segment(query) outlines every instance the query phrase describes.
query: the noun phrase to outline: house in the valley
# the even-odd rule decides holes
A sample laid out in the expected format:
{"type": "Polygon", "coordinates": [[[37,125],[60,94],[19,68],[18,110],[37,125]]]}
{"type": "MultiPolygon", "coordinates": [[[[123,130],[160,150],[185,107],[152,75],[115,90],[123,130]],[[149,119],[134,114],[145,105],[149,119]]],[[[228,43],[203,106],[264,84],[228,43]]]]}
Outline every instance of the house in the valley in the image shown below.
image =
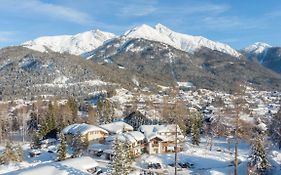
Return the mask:
{"type": "Polygon", "coordinates": [[[121,133],[113,135],[107,137],[104,144],[98,144],[94,143],[89,146],[88,149],[88,153],[91,155],[97,156],[99,157],[103,155],[106,159],[111,160],[114,155],[113,146],[115,140],[118,139],[120,142],[125,143],[126,143],[132,154],[132,155],[137,156],[138,156],[145,152],[145,138],[143,134],[141,132],[137,131],[128,131],[130,132],[121,133]]]}
{"type": "Polygon", "coordinates": [[[121,142],[128,144],[128,150],[129,148],[134,156],[138,156],[145,152],[145,138],[144,134],[138,131],[128,131],[130,132],[122,133],[121,133],[107,137],[106,139],[106,143],[112,145],[115,139],[117,139],[121,142]]]}
{"type": "Polygon", "coordinates": [[[176,134],[176,130],[177,132],[177,151],[182,151],[183,149],[183,145],[184,137],[181,130],[180,130],[179,126],[175,125],[144,125],[140,126],[139,131],[144,134],[146,143],[145,145],[145,149],[148,154],[155,154],[162,153],[175,152],[176,134]]]}
{"type": "Polygon", "coordinates": [[[116,121],[118,122],[114,122],[106,124],[100,125],[100,129],[101,128],[105,130],[110,134],[108,135],[113,135],[125,132],[132,131],[135,129],[130,125],[122,121],[116,121]]]}
{"type": "Polygon", "coordinates": [[[105,138],[108,134],[109,133],[105,130],[97,126],[83,123],[81,124],[74,124],[70,125],[63,129],[63,132],[66,138],[66,140],[69,144],[73,139],[73,138],[80,135],[81,139],[88,142],[103,143],[105,139],[105,138]]]}

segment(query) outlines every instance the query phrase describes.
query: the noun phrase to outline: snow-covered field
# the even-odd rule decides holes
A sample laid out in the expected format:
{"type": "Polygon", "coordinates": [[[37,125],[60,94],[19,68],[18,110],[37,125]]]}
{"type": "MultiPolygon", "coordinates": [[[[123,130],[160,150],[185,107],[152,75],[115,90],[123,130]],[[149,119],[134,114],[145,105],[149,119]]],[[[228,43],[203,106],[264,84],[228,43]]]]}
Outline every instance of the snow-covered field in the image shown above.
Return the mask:
{"type": "MultiPolygon", "coordinates": [[[[187,174],[214,175],[222,175],[233,174],[234,169],[233,162],[234,158],[233,151],[233,144],[228,144],[227,140],[223,138],[213,140],[215,141],[211,151],[207,145],[203,137],[199,146],[191,145],[189,140],[185,145],[184,151],[178,153],[178,162],[185,163],[187,162],[195,165],[190,168],[178,168],[178,174],[182,175],[187,174]]],[[[174,174],[174,167],[169,166],[174,163],[174,153],[168,153],[166,154],[160,154],[152,155],[144,154],[140,157],[136,159],[132,166],[134,170],[131,174],[142,174],[144,171],[149,172],[155,172],[161,174],[174,174]],[[160,169],[148,169],[148,163],[160,163],[162,168],[160,169]]],[[[52,167],[53,163],[56,158],[56,154],[47,152],[47,149],[42,150],[42,154],[35,158],[31,158],[27,155],[29,148],[28,144],[23,146],[25,153],[25,160],[21,163],[11,163],[8,165],[0,165],[0,174],[14,175],[25,171],[27,167],[29,170],[35,167],[46,165],[46,167],[52,167]]],[[[247,165],[250,148],[249,144],[243,142],[239,142],[238,154],[239,164],[238,171],[240,175],[247,174],[247,165]]],[[[281,150],[274,150],[267,153],[267,155],[272,166],[272,174],[277,175],[281,174],[281,169],[280,165],[281,161],[281,150]]],[[[98,162],[98,165],[104,172],[108,171],[110,166],[109,161],[96,157],[92,157],[98,162]]],[[[80,165],[72,167],[73,171],[64,171],[63,175],[70,174],[89,174],[81,169],[80,165]]]]}

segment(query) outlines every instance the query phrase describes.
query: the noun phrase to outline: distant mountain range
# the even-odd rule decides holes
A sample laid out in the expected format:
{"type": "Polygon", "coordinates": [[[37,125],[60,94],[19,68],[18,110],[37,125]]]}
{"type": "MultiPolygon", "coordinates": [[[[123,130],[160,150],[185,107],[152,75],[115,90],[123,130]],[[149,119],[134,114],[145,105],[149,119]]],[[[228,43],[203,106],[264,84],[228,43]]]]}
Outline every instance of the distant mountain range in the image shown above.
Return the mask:
{"type": "Polygon", "coordinates": [[[145,88],[158,91],[160,86],[175,86],[180,82],[188,82],[199,88],[231,92],[234,81],[240,81],[258,89],[267,90],[281,90],[281,75],[274,72],[280,72],[280,58],[281,48],[273,47],[264,43],[256,43],[242,50],[238,51],[223,43],[212,41],[200,36],[193,36],[175,32],[160,24],[153,27],[146,25],[142,25],[127,31],[121,36],[98,30],[90,31],[73,35],[42,37],[24,43],[20,46],[0,49],[0,96],[11,97],[30,97],[42,94],[47,95],[67,96],[72,95],[85,97],[101,87],[115,86],[124,87],[128,89],[145,88]]]}
{"type": "Polygon", "coordinates": [[[98,30],[90,31],[85,32],[74,35],[50,36],[41,37],[34,40],[23,43],[22,46],[35,50],[42,52],[48,51],[48,49],[53,51],[62,53],[67,52],[72,54],[79,55],[89,51],[93,50],[102,45],[107,41],[117,37],[120,38],[141,38],[145,39],[164,43],[186,52],[192,53],[199,49],[203,47],[229,54],[238,58],[241,54],[234,49],[227,45],[222,43],[213,41],[205,38],[201,36],[194,36],[175,32],[170,29],[162,24],[158,24],[153,27],[144,24],[129,30],[122,35],[121,36],[117,36],[114,34],[98,30]]]}

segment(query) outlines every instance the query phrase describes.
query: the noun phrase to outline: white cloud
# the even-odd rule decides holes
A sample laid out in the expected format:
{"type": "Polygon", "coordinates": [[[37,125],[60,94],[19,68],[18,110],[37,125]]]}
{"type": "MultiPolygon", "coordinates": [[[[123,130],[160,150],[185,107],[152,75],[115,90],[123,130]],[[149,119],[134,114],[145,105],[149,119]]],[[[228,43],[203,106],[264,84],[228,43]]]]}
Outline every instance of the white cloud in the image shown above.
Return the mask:
{"type": "Polygon", "coordinates": [[[0,35],[0,42],[6,42],[10,41],[10,39],[5,37],[1,37],[0,35]]]}
{"type": "Polygon", "coordinates": [[[142,6],[138,6],[133,5],[125,7],[120,11],[122,12],[118,15],[125,16],[143,16],[148,15],[156,11],[156,8],[151,6],[150,7],[142,6]]]}
{"type": "Polygon", "coordinates": [[[125,5],[125,7],[123,3],[122,6],[124,7],[122,7],[117,15],[120,16],[128,16],[126,17],[135,16],[144,16],[152,14],[152,13],[157,11],[156,4],[157,6],[157,0],[144,1],[142,0],[136,0],[138,1],[134,1],[134,3],[131,3],[125,5]]]}
{"type": "Polygon", "coordinates": [[[235,17],[216,16],[211,17],[210,15],[210,17],[206,17],[202,20],[205,24],[207,26],[211,29],[227,29],[237,27],[241,25],[241,22],[239,18],[235,17]]]}
{"type": "Polygon", "coordinates": [[[9,42],[14,40],[14,37],[12,37],[16,35],[16,32],[8,31],[0,31],[0,42],[9,42]]]}
{"type": "Polygon", "coordinates": [[[60,5],[49,3],[43,2],[39,0],[0,0],[1,5],[0,10],[16,12],[21,15],[26,15],[24,14],[33,15],[42,15],[53,18],[72,22],[82,24],[88,23],[91,21],[91,17],[87,14],[78,10],[60,5]]]}

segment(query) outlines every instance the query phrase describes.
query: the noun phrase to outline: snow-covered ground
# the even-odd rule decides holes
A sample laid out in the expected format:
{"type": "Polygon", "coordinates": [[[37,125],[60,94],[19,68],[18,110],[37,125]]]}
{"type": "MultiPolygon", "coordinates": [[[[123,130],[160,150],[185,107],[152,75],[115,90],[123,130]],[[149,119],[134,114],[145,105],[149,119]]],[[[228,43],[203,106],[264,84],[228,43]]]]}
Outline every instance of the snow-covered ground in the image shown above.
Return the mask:
{"type": "MultiPolygon", "coordinates": [[[[233,144],[229,144],[225,138],[214,139],[212,150],[210,151],[204,138],[203,137],[199,146],[191,145],[189,140],[185,145],[184,151],[178,153],[178,162],[186,163],[186,162],[194,164],[191,168],[178,168],[178,174],[181,175],[191,174],[210,175],[224,175],[233,174],[234,169],[233,162],[234,158],[233,149],[233,144]]],[[[162,174],[174,174],[174,167],[169,165],[174,163],[174,153],[168,153],[166,154],[160,154],[152,155],[144,154],[140,157],[136,159],[132,166],[133,168],[132,175],[136,174],[140,174],[144,172],[154,172],[162,174]],[[148,163],[160,163],[162,168],[160,169],[148,169],[148,163]]],[[[26,168],[31,169],[39,165],[52,165],[56,157],[54,153],[48,153],[47,150],[42,150],[42,154],[37,157],[33,158],[28,157],[27,154],[29,145],[24,145],[25,155],[25,160],[21,163],[11,163],[8,165],[4,165],[0,166],[0,174],[14,175],[20,172],[26,168]]],[[[244,142],[239,142],[238,155],[239,162],[238,172],[242,175],[247,174],[247,167],[248,157],[250,150],[250,145],[244,142]]],[[[271,174],[277,175],[281,174],[281,169],[280,165],[281,161],[281,150],[274,150],[267,153],[267,155],[272,166],[272,170],[271,174]]],[[[98,167],[104,171],[102,172],[108,172],[110,165],[110,161],[105,160],[101,157],[92,157],[98,163],[98,167]]],[[[75,174],[76,172],[80,175],[88,173],[82,171],[70,171],[64,174],[75,174]]],[[[80,169],[78,165],[73,168],[79,170],[80,169]]]]}

